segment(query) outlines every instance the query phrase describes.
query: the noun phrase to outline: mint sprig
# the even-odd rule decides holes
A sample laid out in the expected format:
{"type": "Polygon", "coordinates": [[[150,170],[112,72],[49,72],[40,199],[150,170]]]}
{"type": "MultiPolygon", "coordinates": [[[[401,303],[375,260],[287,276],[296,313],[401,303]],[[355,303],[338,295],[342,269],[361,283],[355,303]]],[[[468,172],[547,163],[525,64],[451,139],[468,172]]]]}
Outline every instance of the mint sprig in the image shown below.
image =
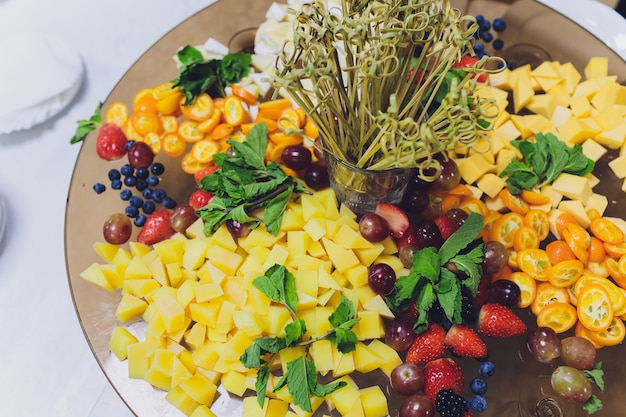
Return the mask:
{"type": "MultiPolygon", "coordinates": [[[[295,285],[295,277],[284,266],[276,264],[268,269],[265,274],[254,279],[252,284],[274,302],[284,305],[292,313],[293,321],[285,327],[285,337],[256,337],[253,344],[248,347],[240,357],[242,364],[248,368],[258,369],[255,385],[259,405],[263,407],[267,390],[267,383],[271,374],[269,365],[273,356],[277,354],[283,349],[295,346],[303,346],[307,348],[314,342],[325,339],[336,345],[338,350],[344,354],[354,351],[358,338],[351,328],[360,320],[356,316],[356,309],[350,300],[342,296],[336,310],[328,317],[332,329],[322,336],[303,341],[302,338],[306,332],[306,323],[296,315],[298,297],[295,285]]],[[[310,396],[322,397],[346,385],[344,381],[322,385],[317,380],[317,373],[314,362],[307,358],[308,353],[287,363],[286,370],[274,388],[274,393],[286,386],[295,405],[307,412],[312,412],[310,396]]]]}
{"type": "MultiPolygon", "coordinates": [[[[604,391],[604,381],[603,379],[604,373],[602,369],[601,370],[602,362],[598,361],[592,369],[588,370],[584,370],[583,373],[588,380],[599,387],[600,391],[604,391]]],[[[602,410],[603,406],[602,402],[597,396],[593,395],[583,404],[583,408],[588,414],[592,414],[598,411],[602,410]]]]}
{"type": "Polygon", "coordinates": [[[413,302],[419,314],[414,329],[418,334],[428,327],[427,312],[437,300],[441,305],[447,318],[453,323],[461,324],[462,285],[466,286],[474,295],[476,291],[482,274],[481,264],[484,257],[484,243],[477,238],[483,226],[482,216],[476,213],[471,213],[461,227],[445,241],[439,250],[432,247],[425,248],[413,254],[413,265],[408,275],[398,278],[392,291],[386,298],[387,305],[393,310],[398,311],[406,310],[413,302]],[[466,274],[467,278],[461,281],[445,265],[450,262],[455,264],[457,268],[466,274]]]}
{"type": "Polygon", "coordinates": [[[309,192],[307,188],[294,178],[286,174],[280,166],[272,161],[266,165],[264,161],[267,143],[267,125],[260,123],[253,127],[245,141],[241,142],[231,140],[227,141],[232,148],[233,154],[219,153],[214,156],[214,163],[221,168],[202,179],[198,187],[215,195],[208,205],[198,211],[199,216],[204,220],[204,231],[207,236],[211,235],[225,222],[229,219],[249,224],[252,229],[260,226],[261,220],[249,214],[260,208],[264,209],[264,223],[268,232],[274,235],[278,235],[284,211],[293,193],[309,192]]]}
{"type": "Polygon", "coordinates": [[[78,120],[76,125],[78,125],[74,134],[70,140],[70,144],[74,144],[83,141],[88,134],[102,125],[102,118],[100,112],[103,103],[99,102],[97,105],[93,115],[88,119],[78,120]]]}

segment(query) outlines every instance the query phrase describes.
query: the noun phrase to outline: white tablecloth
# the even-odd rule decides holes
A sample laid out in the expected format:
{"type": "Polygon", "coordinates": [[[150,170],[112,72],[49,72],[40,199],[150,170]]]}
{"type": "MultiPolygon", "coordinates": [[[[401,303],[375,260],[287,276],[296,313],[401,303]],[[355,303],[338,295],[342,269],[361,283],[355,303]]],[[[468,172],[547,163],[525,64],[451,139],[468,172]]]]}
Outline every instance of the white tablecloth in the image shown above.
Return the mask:
{"type": "MultiPolygon", "coordinates": [[[[24,30],[35,30],[61,38],[77,49],[84,61],[86,78],[81,91],[68,109],[53,119],[30,130],[0,136],[0,197],[7,203],[8,223],[4,245],[0,253],[0,415],[9,417],[34,416],[102,417],[107,416],[125,417],[131,414],[109,385],[94,358],[83,335],[74,310],[67,281],[64,256],[64,227],[65,205],[68,187],[79,146],[68,144],[78,120],[90,116],[97,102],[103,100],[121,76],[148,47],[174,26],[215,0],[54,0],[0,0],[0,32],[24,30]]],[[[0,55],[0,65],[11,65],[11,57],[0,55]]],[[[46,68],[40,68],[44,77],[46,68]]]]}

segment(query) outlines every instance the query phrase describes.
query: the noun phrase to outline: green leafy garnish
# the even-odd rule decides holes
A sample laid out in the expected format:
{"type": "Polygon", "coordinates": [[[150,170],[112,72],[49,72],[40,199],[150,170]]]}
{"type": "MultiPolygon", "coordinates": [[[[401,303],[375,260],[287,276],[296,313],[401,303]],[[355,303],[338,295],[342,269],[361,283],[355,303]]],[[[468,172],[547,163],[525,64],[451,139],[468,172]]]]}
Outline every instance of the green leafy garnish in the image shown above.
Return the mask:
{"type": "Polygon", "coordinates": [[[261,123],[254,126],[244,142],[229,140],[234,156],[223,153],[214,155],[214,163],[221,168],[203,178],[198,187],[211,193],[215,196],[208,205],[198,211],[199,216],[204,220],[204,231],[207,236],[211,235],[226,221],[230,219],[242,223],[248,223],[252,229],[259,226],[260,219],[249,215],[256,209],[264,208],[264,224],[269,233],[277,236],[285,208],[293,193],[309,192],[307,188],[294,178],[284,173],[280,165],[274,162],[265,165],[264,158],[267,142],[267,126],[261,123]]]}
{"type": "Polygon", "coordinates": [[[205,60],[201,52],[192,46],[185,46],[178,51],[177,57],[181,65],[179,75],[173,82],[173,87],[179,86],[181,91],[185,97],[184,105],[192,104],[196,97],[206,92],[213,97],[225,97],[225,87],[239,81],[244,77],[248,75],[251,62],[251,55],[243,52],[228,54],[220,59],[213,59],[205,60]]]}
{"type": "Polygon", "coordinates": [[[427,312],[437,300],[452,323],[458,324],[462,321],[461,317],[462,285],[466,286],[475,295],[482,273],[481,263],[484,258],[484,242],[476,239],[483,226],[482,216],[476,213],[471,213],[463,225],[453,234],[446,241],[438,251],[434,248],[429,247],[413,253],[413,265],[408,275],[398,278],[392,292],[386,296],[388,306],[394,311],[403,311],[414,303],[419,315],[414,327],[415,331],[419,333],[428,327],[427,312]],[[467,278],[461,282],[445,265],[451,261],[462,271],[467,274],[467,278]]]}
{"type": "Polygon", "coordinates": [[[85,119],[77,121],[77,128],[75,132],[70,141],[70,144],[74,144],[83,141],[88,134],[92,131],[96,129],[101,126],[102,122],[100,111],[102,106],[102,102],[99,102],[97,106],[93,115],[89,119],[85,119]]]}
{"type": "Polygon", "coordinates": [[[581,146],[577,144],[571,147],[561,141],[552,133],[540,134],[535,134],[536,142],[528,141],[511,141],[520,151],[524,160],[513,159],[501,173],[501,177],[507,176],[506,181],[511,194],[518,194],[525,190],[542,187],[553,182],[560,173],[568,173],[574,175],[583,176],[592,171],[594,167],[594,161],[585,156],[581,146]]]}
{"type": "MultiPolygon", "coordinates": [[[[599,387],[600,391],[604,391],[604,381],[603,379],[604,373],[602,369],[601,370],[602,362],[598,361],[592,369],[588,370],[584,370],[583,373],[588,380],[599,387]]],[[[589,414],[592,414],[598,411],[602,410],[603,406],[602,402],[596,395],[592,395],[582,406],[585,411],[589,414]]]]}
{"type": "MultiPolygon", "coordinates": [[[[332,329],[323,335],[306,340],[301,340],[306,332],[306,323],[296,315],[298,297],[295,285],[295,277],[284,266],[276,264],[268,269],[265,274],[254,279],[252,284],[274,302],[284,305],[291,313],[293,321],[285,327],[285,337],[261,337],[254,339],[254,343],[248,347],[240,357],[242,364],[248,368],[258,369],[255,385],[259,405],[263,407],[267,389],[267,383],[271,374],[270,369],[271,358],[283,349],[296,346],[302,346],[306,348],[317,341],[326,339],[335,345],[339,351],[345,354],[354,350],[359,339],[352,329],[359,320],[356,316],[356,309],[350,300],[342,296],[336,309],[328,318],[332,329]]],[[[295,405],[308,412],[312,412],[310,396],[322,397],[346,385],[343,381],[325,385],[318,383],[315,364],[306,354],[286,363],[286,371],[274,388],[274,393],[286,386],[295,405]]]]}

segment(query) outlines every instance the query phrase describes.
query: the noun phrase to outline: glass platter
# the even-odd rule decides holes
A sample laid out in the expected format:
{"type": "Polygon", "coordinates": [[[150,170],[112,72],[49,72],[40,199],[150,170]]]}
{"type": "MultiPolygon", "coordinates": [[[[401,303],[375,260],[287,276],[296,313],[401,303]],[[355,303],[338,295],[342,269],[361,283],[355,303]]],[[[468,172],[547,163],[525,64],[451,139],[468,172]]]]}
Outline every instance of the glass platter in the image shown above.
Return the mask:
{"type": "MultiPolygon", "coordinates": [[[[127,379],[127,366],[109,353],[108,345],[112,330],[118,324],[114,313],[120,298],[120,292],[110,293],[82,279],[79,274],[92,263],[101,261],[92,248],[93,242],[102,241],[102,225],[109,215],[122,209],[119,196],[112,192],[96,195],[91,188],[94,183],[106,180],[106,171],[115,166],[98,158],[95,151],[95,135],[91,134],[83,144],[77,159],[67,198],[65,236],[66,261],[70,290],[81,327],[97,361],[111,384],[132,412],[139,417],[183,415],[164,399],[164,392],[153,388],[143,381],[127,379]]],[[[175,79],[177,73],[172,57],[180,46],[203,44],[210,36],[227,45],[234,51],[253,45],[255,29],[264,19],[272,0],[222,0],[194,15],[173,29],[157,42],[129,69],[104,102],[103,108],[118,100],[130,103],[136,91],[175,79]]],[[[506,1],[459,0],[451,2],[467,14],[483,13],[488,19],[506,17],[508,28],[501,36],[507,46],[517,43],[537,44],[550,53],[552,59],[562,62],[570,61],[581,71],[591,56],[609,56],[609,74],[617,75],[620,83],[626,82],[626,63],[603,43],[581,27],[546,6],[532,0],[506,1]]],[[[518,416],[515,404],[521,397],[532,396],[541,374],[550,374],[550,368],[527,359],[522,338],[493,342],[487,341],[492,361],[496,364],[496,374],[489,380],[488,409],[482,416],[518,416]]],[[[600,396],[605,408],[596,416],[614,416],[623,414],[621,396],[626,388],[622,375],[626,374],[626,361],[621,359],[626,353],[626,346],[600,349],[598,358],[604,362],[606,389],[600,396]]],[[[598,164],[595,173],[601,180],[594,190],[609,197],[607,215],[624,217],[618,207],[626,202],[626,194],[620,191],[621,183],[605,165],[615,154],[608,154],[598,164]]],[[[185,201],[194,180],[180,170],[178,159],[156,157],[167,166],[161,184],[176,201],[185,201]]],[[[241,402],[222,392],[212,409],[220,417],[241,416],[241,402]]],[[[469,380],[476,374],[478,363],[474,360],[461,360],[466,376],[466,394],[469,380]]],[[[394,416],[401,398],[390,393],[390,412],[394,416]]],[[[519,312],[530,325],[533,321],[532,313],[527,309],[519,312]]],[[[380,374],[368,382],[385,385],[386,378],[380,374]]]]}

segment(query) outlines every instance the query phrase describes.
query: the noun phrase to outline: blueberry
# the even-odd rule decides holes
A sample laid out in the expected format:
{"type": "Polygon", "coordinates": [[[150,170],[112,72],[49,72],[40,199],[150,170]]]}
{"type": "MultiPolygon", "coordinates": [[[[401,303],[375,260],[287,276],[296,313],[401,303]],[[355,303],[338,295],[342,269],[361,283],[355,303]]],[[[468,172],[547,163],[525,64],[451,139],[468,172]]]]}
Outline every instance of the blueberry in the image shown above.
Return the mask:
{"type": "Polygon", "coordinates": [[[474,395],[471,400],[470,403],[470,407],[476,411],[478,412],[482,412],[486,410],[487,408],[487,402],[486,400],[483,396],[479,395],[474,395]]]}
{"type": "Polygon", "coordinates": [[[486,32],[490,30],[491,28],[491,23],[489,20],[485,19],[484,19],[480,22],[480,29],[482,32],[486,32]]]}
{"type": "Polygon", "coordinates": [[[144,179],[148,178],[149,175],[149,171],[147,167],[140,167],[136,169],[136,174],[135,174],[138,179],[144,179]]]}
{"type": "Polygon", "coordinates": [[[487,390],[487,382],[482,378],[477,377],[472,379],[470,383],[470,388],[473,394],[481,395],[484,394],[487,390]]]}
{"type": "Polygon", "coordinates": [[[164,190],[159,188],[160,189],[155,189],[152,194],[153,200],[158,203],[162,203],[166,196],[166,194],[164,190]]]}
{"type": "Polygon", "coordinates": [[[481,14],[477,14],[475,17],[476,20],[479,24],[485,20],[484,15],[481,14]]]}
{"type": "Polygon", "coordinates": [[[475,53],[480,53],[484,51],[484,44],[480,43],[476,43],[473,48],[475,53]]]}
{"type": "Polygon", "coordinates": [[[125,201],[127,201],[131,198],[132,194],[133,193],[129,190],[127,189],[120,191],[120,198],[125,201]]]}
{"type": "Polygon", "coordinates": [[[133,222],[135,226],[140,227],[142,227],[145,223],[147,219],[147,215],[141,213],[137,215],[133,222]]]}
{"type": "Polygon", "coordinates": [[[142,193],[143,198],[147,200],[152,199],[152,190],[149,188],[147,188],[143,190],[142,193]]]}
{"type": "Polygon", "coordinates": [[[111,169],[108,173],[108,177],[111,181],[116,179],[120,179],[121,178],[121,174],[119,170],[115,169],[111,169]]]}
{"type": "Polygon", "coordinates": [[[148,188],[148,184],[146,180],[144,179],[137,179],[137,181],[135,187],[138,191],[143,192],[143,190],[147,189],[148,188]]]}
{"type": "Polygon", "coordinates": [[[135,186],[137,181],[136,177],[135,177],[131,175],[124,178],[124,184],[129,187],[133,187],[135,186]]]}
{"type": "Polygon", "coordinates": [[[496,50],[500,50],[503,48],[504,44],[504,42],[500,39],[495,39],[492,44],[492,47],[496,50]]]}
{"type": "Polygon", "coordinates": [[[165,208],[171,209],[175,208],[177,204],[175,200],[170,197],[165,197],[163,200],[163,204],[165,208]]]}
{"type": "Polygon", "coordinates": [[[495,18],[493,22],[493,27],[494,31],[498,32],[502,32],[506,29],[507,25],[506,20],[503,18],[495,18]]]}
{"type": "Polygon", "coordinates": [[[120,169],[121,174],[124,176],[126,176],[133,175],[134,171],[134,168],[129,164],[124,164],[120,169]]]}
{"type": "Polygon", "coordinates": [[[93,186],[93,190],[98,194],[99,194],[103,193],[106,189],[106,187],[104,184],[100,183],[95,183],[93,186]]]}
{"type": "Polygon", "coordinates": [[[142,209],[144,213],[149,214],[153,213],[156,207],[155,208],[155,203],[151,201],[144,201],[143,206],[142,204],[142,209]]]}
{"type": "Polygon", "coordinates": [[[137,207],[131,206],[127,206],[125,210],[125,214],[129,217],[131,218],[135,218],[139,213],[139,209],[138,211],[137,207]]]}
{"type": "Polygon", "coordinates": [[[150,168],[150,172],[154,175],[162,175],[165,170],[165,168],[163,164],[158,162],[156,162],[152,164],[150,168]]]}
{"type": "Polygon", "coordinates": [[[158,185],[160,181],[158,177],[154,175],[147,177],[147,182],[149,186],[154,187],[158,185]]]}
{"type": "Polygon", "coordinates": [[[125,149],[128,153],[128,151],[132,145],[135,141],[133,140],[128,140],[125,145],[125,149]]]}
{"type": "Polygon", "coordinates": [[[452,325],[451,321],[446,318],[447,319],[442,320],[441,325],[444,329],[444,330],[448,331],[451,327],[452,325]]]}
{"type": "Polygon", "coordinates": [[[488,43],[492,41],[493,39],[493,35],[491,32],[485,31],[481,33],[481,36],[482,40],[488,43]]]}
{"type": "Polygon", "coordinates": [[[489,361],[482,363],[479,367],[479,374],[484,377],[488,377],[493,375],[495,371],[495,367],[493,363],[489,361]]]}
{"type": "Polygon", "coordinates": [[[131,196],[129,200],[130,205],[135,207],[138,208],[142,207],[143,203],[143,199],[141,197],[137,196],[131,196]]]}
{"type": "Polygon", "coordinates": [[[118,190],[122,188],[122,182],[120,179],[116,179],[111,181],[111,187],[116,190],[118,190]]]}

